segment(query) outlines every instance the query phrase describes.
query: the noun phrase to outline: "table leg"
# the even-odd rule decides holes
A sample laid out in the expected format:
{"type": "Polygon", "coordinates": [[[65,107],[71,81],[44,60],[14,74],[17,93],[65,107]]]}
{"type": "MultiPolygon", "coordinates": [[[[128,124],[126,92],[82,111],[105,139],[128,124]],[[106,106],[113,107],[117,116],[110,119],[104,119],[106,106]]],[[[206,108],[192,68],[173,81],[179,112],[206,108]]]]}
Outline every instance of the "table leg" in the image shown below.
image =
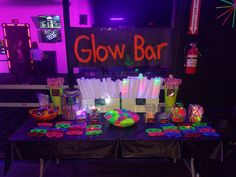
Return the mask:
{"type": "Polygon", "coordinates": [[[11,157],[12,163],[14,160],[14,156],[13,158],[14,154],[14,148],[12,143],[11,146],[11,157]]]}
{"type": "Polygon", "coordinates": [[[221,154],[220,161],[223,162],[224,155],[223,152],[224,154],[223,149],[223,141],[221,141],[221,154]]]}
{"type": "Polygon", "coordinates": [[[59,158],[56,158],[56,165],[58,166],[60,162],[59,163],[59,158]]]}
{"type": "Polygon", "coordinates": [[[191,177],[200,177],[198,173],[197,172],[195,176],[195,172],[194,159],[194,158],[191,158],[189,163],[188,161],[189,160],[183,159],[186,166],[191,174],[191,177]]]}
{"type": "Polygon", "coordinates": [[[43,158],[40,158],[40,172],[39,177],[43,177],[44,166],[44,162],[43,158]]]}
{"type": "Polygon", "coordinates": [[[191,158],[190,164],[191,172],[192,177],[195,177],[195,171],[194,162],[194,158],[191,158]]]}
{"type": "Polygon", "coordinates": [[[175,157],[173,160],[174,165],[175,163],[176,165],[177,160],[175,157]]]}

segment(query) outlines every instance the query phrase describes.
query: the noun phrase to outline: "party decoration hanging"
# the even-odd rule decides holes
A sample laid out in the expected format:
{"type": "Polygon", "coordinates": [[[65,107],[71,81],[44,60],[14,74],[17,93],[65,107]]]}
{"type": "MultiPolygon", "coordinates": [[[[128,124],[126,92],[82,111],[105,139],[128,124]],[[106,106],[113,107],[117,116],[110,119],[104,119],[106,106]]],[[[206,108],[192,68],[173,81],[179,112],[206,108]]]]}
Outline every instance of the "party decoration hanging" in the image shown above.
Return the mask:
{"type": "Polygon", "coordinates": [[[229,19],[232,19],[232,28],[235,28],[235,22],[236,6],[236,0],[228,1],[230,0],[219,0],[225,5],[219,6],[216,7],[216,9],[221,12],[220,13],[217,17],[217,20],[222,19],[223,19],[222,25],[224,26],[229,19]]]}

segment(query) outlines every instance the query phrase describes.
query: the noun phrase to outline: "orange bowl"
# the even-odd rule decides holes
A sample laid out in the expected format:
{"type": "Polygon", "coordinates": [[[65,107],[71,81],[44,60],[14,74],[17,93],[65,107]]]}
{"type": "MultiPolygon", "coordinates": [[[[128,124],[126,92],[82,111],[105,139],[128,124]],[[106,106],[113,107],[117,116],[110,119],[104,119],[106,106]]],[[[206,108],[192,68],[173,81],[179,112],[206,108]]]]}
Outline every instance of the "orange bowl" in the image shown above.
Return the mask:
{"type": "Polygon", "coordinates": [[[42,111],[39,116],[39,114],[37,114],[39,111],[39,109],[32,109],[30,110],[29,111],[30,116],[34,118],[39,121],[48,121],[52,120],[57,117],[58,113],[58,111],[50,112],[49,112],[46,110],[42,111]]]}

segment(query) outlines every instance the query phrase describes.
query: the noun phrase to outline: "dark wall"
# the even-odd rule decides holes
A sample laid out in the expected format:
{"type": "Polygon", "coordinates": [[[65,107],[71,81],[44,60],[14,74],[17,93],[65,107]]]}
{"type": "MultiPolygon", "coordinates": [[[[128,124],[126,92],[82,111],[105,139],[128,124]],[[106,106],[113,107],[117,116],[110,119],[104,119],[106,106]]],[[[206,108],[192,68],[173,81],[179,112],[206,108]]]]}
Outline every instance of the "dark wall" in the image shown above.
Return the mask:
{"type": "Polygon", "coordinates": [[[202,0],[200,23],[198,36],[191,36],[187,34],[189,19],[191,1],[185,1],[188,8],[185,12],[188,18],[185,20],[184,31],[184,36],[179,44],[182,45],[178,55],[178,61],[177,75],[183,78],[183,85],[182,85],[179,97],[184,103],[198,103],[207,106],[222,106],[226,107],[235,105],[236,101],[235,87],[236,77],[236,44],[235,46],[236,38],[236,29],[231,28],[232,16],[224,26],[221,25],[222,21],[215,18],[222,13],[215,8],[219,5],[217,0],[202,0]],[[185,61],[184,58],[184,45],[193,40],[197,41],[199,50],[203,56],[199,58],[198,63],[197,74],[193,76],[184,74],[184,69],[183,65],[185,61]]]}
{"type": "Polygon", "coordinates": [[[118,25],[118,24],[110,21],[110,17],[124,17],[124,21],[119,23],[119,25],[124,26],[135,26],[135,28],[154,27],[165,27],[167,28],[171,26],[172,6],[173,0],[117,0],[92,0],[93,4],[95,20],[95,27],[109,27],[118,25]]]}

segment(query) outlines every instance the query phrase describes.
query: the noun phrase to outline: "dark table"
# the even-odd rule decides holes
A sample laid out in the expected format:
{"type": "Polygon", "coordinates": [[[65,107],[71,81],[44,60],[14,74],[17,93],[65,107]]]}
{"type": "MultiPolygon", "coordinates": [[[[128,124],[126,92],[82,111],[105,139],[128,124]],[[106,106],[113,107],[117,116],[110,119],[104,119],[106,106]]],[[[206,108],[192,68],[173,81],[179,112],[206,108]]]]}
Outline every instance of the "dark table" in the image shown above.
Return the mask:
{"type": "MultiPolygon", "coordinates": [[[[84,135],[78,136],[65,136],[61,138],[48,138],[44,137],[40,138],[34,138],[27,135],[30,130],[36,127],[36,121],[32,118],[27,120],[22,127],[21,127],[8,139],[11,143],[6,153],[4,174],[6,174],[10,167],[13,160],[18,159],[23,160],[40,159],[40,177],[43,177],[43,159],[64,158],[144,158],[154,158],[177,159],[184,158],[188,159],[201,158],[222,159],[223,144],[220,138],[215,138],[203,137],[196,139],[173,138],[161,137],[149,137],[145,131],[148,128],[157,127],[159,123],[149,124],[145,124],[141,114],[141,119],[134,125],[132,127],[122,128],[115,127],[111,125],[102,117],[102,128],[103,134],[96,136],[88,136],[84,135]]],[[[192,161],[190,168],[194,168],[192,161]]],[[[192,170],[192,177],[194,172],[192,170]]]]}

